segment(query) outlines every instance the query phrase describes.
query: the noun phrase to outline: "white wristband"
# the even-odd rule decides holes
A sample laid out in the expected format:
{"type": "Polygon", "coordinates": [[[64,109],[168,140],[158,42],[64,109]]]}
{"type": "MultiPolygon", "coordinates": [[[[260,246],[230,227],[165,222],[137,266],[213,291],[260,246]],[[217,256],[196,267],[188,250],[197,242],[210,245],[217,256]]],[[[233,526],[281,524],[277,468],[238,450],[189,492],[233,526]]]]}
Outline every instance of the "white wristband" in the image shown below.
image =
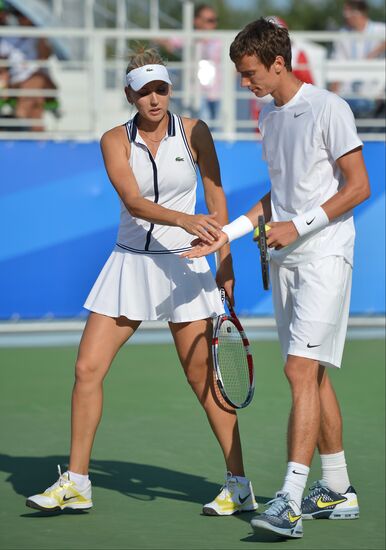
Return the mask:
{"type": "Polygon", "coordinates": [[[232,222],[224,226],[222,230],[228,237],[228,241],[230,242],[245,235],[250,232],[253,231],[254,227],[252,223],[248,217],[243,215],[236,219],[232,222]]]}
{"type": "Polygon", "coordinates": [[[294,224],[298,232],[299,236],[303,236],[315,231],[321,229],[325,227],[329,224],[329,219],[326,213],[323,208],[319,206],[303,214],[298,215],[291,220],[294,224]]]}

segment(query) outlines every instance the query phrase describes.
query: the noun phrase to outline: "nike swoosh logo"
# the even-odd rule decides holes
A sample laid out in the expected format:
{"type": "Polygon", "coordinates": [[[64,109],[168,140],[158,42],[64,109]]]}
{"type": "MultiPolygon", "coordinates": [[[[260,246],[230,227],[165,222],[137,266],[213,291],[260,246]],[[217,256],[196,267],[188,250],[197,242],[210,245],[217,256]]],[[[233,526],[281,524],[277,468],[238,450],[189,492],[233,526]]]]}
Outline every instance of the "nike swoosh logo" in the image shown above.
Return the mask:
{"type": "Polygon", "coordinates": [[[310,343],[308,343],[307,346],[307,348],[311,348],[320,347],[320,345],[310,345],[310,343]]]}
{"type": "Polygon", "coordinates": [[[322,509],[342,503],[346,501],[348,499],[344,498],[339,500],[327,502],[322,499],[322,497],[319,497],[319,498],[316,504],[317,504],[318,508],[322,509]]]}
{"type": "Polygon", "coordinates": [[[292,516],[292,515],[289,511],[288,514],[288,518],[291,523],[294,523],[298,521],[301,517],[301,515],[296,516],[292,516]]]}
{"type": "Polygon", "coordinates": [[[76,498],[76,496],[66,497],[66,495],[63,496],[63,501],[65,501],[65,502],[70,500],[76,498]]]}
{"type": "Polygon", "coordinates": [[[301,475],[305,476],[306,474],[298,472],[294,470],[292,470],[292,473],[299,475],[301,475]]]}
{"type": "Polygon", "coordinates": [[[311,223],[315,220],[315,216],[311,221],[306,221],[307,226],[308,225],[313,224],[311,223]]]}
{"type": "Polygon", "coordinates": [[[305,114],[306,111],[299,113],[294,113],[294,118],[297,118],[302,115],[305,114]]]}
{"type": "Polygon", "coordinates": [[[251,493],[249,493],[244,497],[239,496],[239,500],[240,504],[243,504],[251,495],[251,493]]]}

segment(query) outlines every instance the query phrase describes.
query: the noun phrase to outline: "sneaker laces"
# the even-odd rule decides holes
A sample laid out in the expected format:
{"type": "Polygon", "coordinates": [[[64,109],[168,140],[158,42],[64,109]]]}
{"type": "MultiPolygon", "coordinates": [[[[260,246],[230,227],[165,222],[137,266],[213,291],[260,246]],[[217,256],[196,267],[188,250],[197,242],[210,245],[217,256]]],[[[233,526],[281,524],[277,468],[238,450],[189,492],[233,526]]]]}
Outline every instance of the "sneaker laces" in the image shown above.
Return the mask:
{"type": "Polygon", "coordinates": [[[62,487],[67,483],[70,481],[69,476],[66,472],[62,474],[60,465],[57,465],[58,472],[59,476],[59,479],[52,485],[46,489],[46,492],[56,489],[58,487],[62,487]]]}
{"type": "Polygon", "coordinates": [[[265,506],[267,507],[267,509],[264,513],[267,515],[277,515],[279,516],[288,505],[288,499],[283,496],[279,496],[267,502],[265,506]]]}
{"type": "Polygon", "coordinates": [[[318,481],[314,481],[310,488],[310,492],[306,498],[311,500],[312,502],[316,502],[317,500],[323,492],[324,487],[323,483],[319,480],[318,481]]]}
{"type": "Polygon", "coordinates": [[[221,486],[220,490],[220,494],[224,492],[224,498],[228,497],[226,496],[232,497],[233,492],[234,493],[237,482],[236,477],[232,476],[231,472],[227,472],[225,483],[221,486]]]}
{"type": "Polygon", "coordinates": [[[320,480],[316,480],[310,487],[309,490],[310,492],[308,496],[310,498],[317,496],[319,496],[320,493],[325,487],[321,482],[320,480]]]}

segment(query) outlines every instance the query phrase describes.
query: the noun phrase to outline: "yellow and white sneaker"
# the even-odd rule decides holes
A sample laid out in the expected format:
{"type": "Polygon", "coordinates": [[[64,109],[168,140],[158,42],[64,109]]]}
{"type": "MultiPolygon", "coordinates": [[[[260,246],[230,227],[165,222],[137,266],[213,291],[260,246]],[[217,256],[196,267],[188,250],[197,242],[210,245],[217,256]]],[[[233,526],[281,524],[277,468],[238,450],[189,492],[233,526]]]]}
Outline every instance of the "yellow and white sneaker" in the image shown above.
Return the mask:
{"type": "Polygon", "coordinates": [[[75,482],[71,480],[68,472],[62,473],[59,465],[58,467],[59,477],[58,481],[48,488],[41,494],[37,494],[30,497],[26,500],[26,505],[32,508],[45,511],[58,511],[66,509],[81,509],[86,510],[92,507],[92,500],[91,481],[82,490],[77,486],[75,482]]]}
{"type": "Polygon", "coordinates": [[[216,515],[227,516],[242,512],[247,512],[254,511],[259,507],[255,499],[251,482],[247,479],[243,483],[237,476],[233,476],[230,472],[227,472],[225,484],[221,488],[219,495],[214,500],[203,507],[203,515],[216,515]]]}

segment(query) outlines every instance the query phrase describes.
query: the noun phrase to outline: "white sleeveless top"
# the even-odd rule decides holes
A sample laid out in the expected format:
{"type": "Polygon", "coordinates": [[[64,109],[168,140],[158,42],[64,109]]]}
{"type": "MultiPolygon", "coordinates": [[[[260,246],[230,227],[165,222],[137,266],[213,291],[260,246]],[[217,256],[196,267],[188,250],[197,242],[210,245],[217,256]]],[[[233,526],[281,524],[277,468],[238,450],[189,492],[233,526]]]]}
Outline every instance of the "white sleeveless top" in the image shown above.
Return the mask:
{"type": "MultiPolygon", "coordinates": [[[[197,178],[195,162],[186,137],[181,118],[177,115],[168,112],[169,119],[167,131],[154,159],[137,129],[138,114],[128,121],[125,126],[131,146],[131,150],[129,162],[139,187],[140,192],[143,197],[167,208],[189,214],[195,214],[197,178]]],[[[142,254],[162,254],[179,253],[189,249],[193,236],[181,228],[172,226],[159,225],[131,216],[121,200],[120,224],[118,233],[117,246],[125,250],[142,254]]]]}
{"type": "MultiPolygon", "coordinates": [[[[185,323],[201,319],[214,318],[225,311],[217,287],[206,258],[187,259],[181,257],[179,253],[190,248],[190,243],[194,237],[179,227],[157,225],[132,216],[121,203],[121,216],[117,245],[102,269],[85,303],[84,307],[94,312],[116,318],[124,316],[132,320],[163,320],[175,323],[185,323]]],[[[143,197],[173,210],[194,214],[195,210],[197,177],[195,163],[188,145],[180,117],[170,114],[167,132],[154,159],[140,136],[136,124],[136,116],[125,125],[131,145],[130,162],[143,197]]]]}

